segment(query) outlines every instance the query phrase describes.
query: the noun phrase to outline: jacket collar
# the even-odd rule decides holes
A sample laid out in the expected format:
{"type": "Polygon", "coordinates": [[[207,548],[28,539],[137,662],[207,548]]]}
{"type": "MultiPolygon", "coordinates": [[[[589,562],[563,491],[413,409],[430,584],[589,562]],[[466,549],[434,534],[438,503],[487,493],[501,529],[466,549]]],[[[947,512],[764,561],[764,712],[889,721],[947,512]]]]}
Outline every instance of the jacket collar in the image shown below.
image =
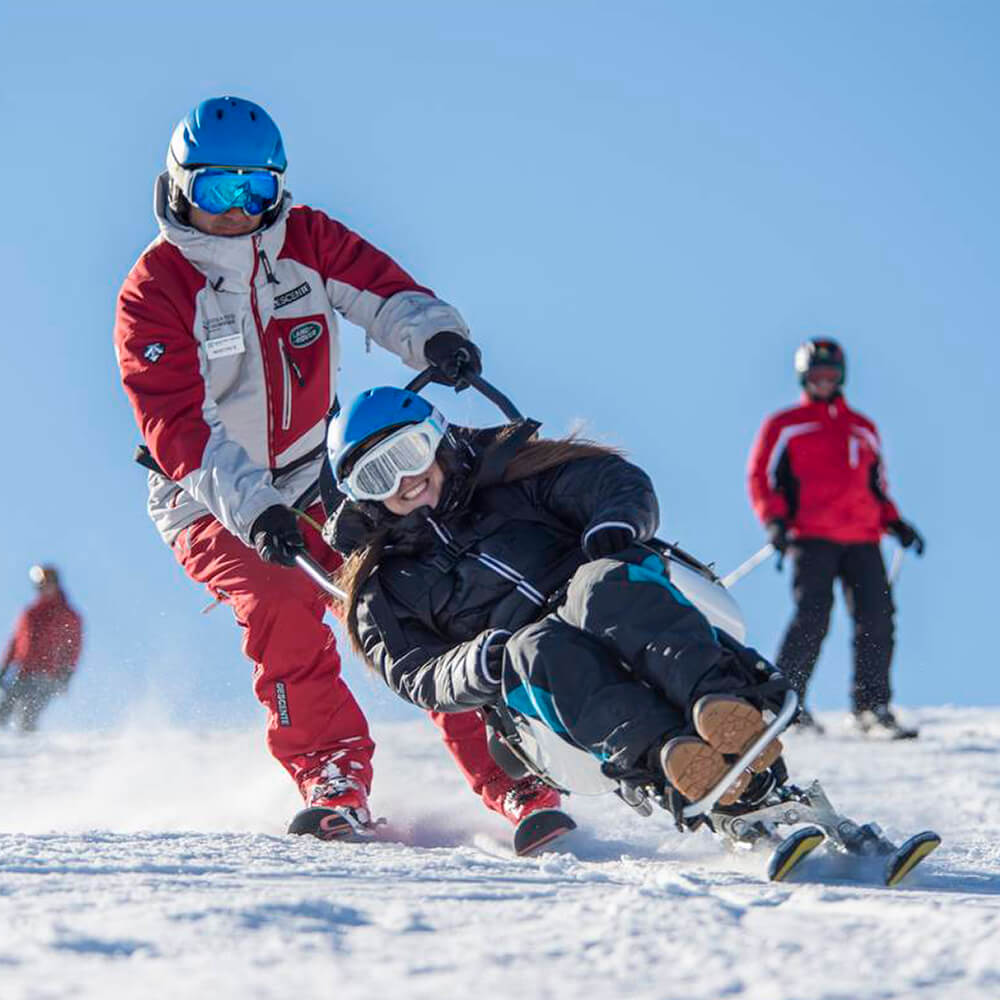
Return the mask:
{"type": "MultiPolygon", "coordinates": [[[[168,174],[164,171],[157,179],[154,186],[154,213],[163,239],[176,247],[193,266],[204,275],[218,292],[248,292],[254,273],[258,249],[266,253],[273,266],[284,243],[288,214],[292,204],[291,195],[286,190],[278,216],[270,225],[246,236],[230,237],[212,236],[182,223],[168,207],[168,174]]],[[[267,280],[262,268],[257,267],[256,284],[263,284],[267,280]]]]}
{"type": "Polygon", "coordinates": [[[803,389],[800,400],[803,407],[812,407],[827,412],[832,412],[831,415],[835,414],[840,415],[847,411],[847,405],[842,392],[838,392],[835,396],[828,400],[815,400],[803,389]]]}

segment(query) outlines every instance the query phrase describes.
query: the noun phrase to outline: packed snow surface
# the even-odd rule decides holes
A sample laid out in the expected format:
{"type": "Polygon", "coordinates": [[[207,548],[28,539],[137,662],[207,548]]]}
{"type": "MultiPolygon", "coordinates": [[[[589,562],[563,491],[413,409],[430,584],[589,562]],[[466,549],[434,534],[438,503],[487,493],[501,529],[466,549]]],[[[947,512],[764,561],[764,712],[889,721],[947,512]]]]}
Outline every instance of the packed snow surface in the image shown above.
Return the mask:
{"type": "Polygon", "coordinates": [[[286,837],[282,830],[299,804],[291,783],[266,754],[259,732],[202,733],[145,726],[107,735],[45,732],[29,737],[0,733],[0,998],[268,998],[631,997],[692,1000],[740,997],[774,1000],[1000,997],[1000,710],[930,709],[905,714],[923,727],[919,742],[875,745],[844,734],[841,716],[821,715],[833,732],[828,738],[790,735],[787,754],[794,776],[821,778],[835,805],[858,820],[876,820],[897,840],[927,827],[939,830],[945,844],[897,890],[881,888],[875,872],[818,851],[794,883],[768,884],[763,856],[729,854],[705,832],[678,835],[664,814],[642,820],[614,797],[572,798],[567,805],[581,826],[560,852],[522,860],[510,853],[507,823],[485,811],[467,790],[429,722],[377,725],[375,811],[389,819],[377,843],[349,845],[286,837]]]}

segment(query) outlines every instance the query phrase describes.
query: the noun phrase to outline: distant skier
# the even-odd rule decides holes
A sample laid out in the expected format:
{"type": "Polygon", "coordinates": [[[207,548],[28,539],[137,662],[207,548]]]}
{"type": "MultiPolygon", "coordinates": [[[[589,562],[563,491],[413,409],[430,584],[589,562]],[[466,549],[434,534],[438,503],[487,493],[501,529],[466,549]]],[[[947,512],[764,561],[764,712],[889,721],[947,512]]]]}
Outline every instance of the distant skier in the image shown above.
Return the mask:
{"type": "Polygon", "coordinates": [[[30,568],[29,576],[37,589],[37,597],[20,615],[0,665],[0,679],[5,678],[13,665],[17,667],[16,678],[4,689],[0,703],[0,729],[12,720],[24,731],[36,730],[41,713],[55,696],[66,691],[79,660],[82,647],[82,621],[78,612],[71,607],[61,587],[57,570],[52,565],[36,566],[30,568]]]}
{"type": "MultiPolygon", "coordinates": [[[[902,519],[888,495],[879,435],[874,422],[848,406],[842,393],[846,372],[845,352],[835,340],[824,338],[807,340],[795,353],[795,367],[804,392],[800,405],[773,414],[762,425],[750,455],[748,472],[751,501],[776,550],[794,561],[793,592],[797,608],[783,640],[776,663],[803,698],[828,628],[835,579],[840,578],[848,608],[854,620],[854,680],[852,696],[854,719],[862,734],[883,738],[915,738],[917,731],[900,725],[890,708],[890,667],[894,643],[894,606],[879,541],[885,531],[895,535],[902,546],[923,555],[924,540],[913,526],[902,519]]],[[[823,731],[807,710],[800,717],[801,726],[823,731]]]]}
{"type": "MultiPolygon", "coordinates": [[[[331,570],[340,564],[299,509],[323,519],[316,497],[328,414],[334,407],[340,355],[336,313],[364,329],[369,338],[417,369],[433,363],[455,383],[480,369],[480,355],[459,312],[414,280],[388,256],[321,211],[293,203],[285,187],[286,157],[280,132],[264,108],[249,101],[225,96],[202,101],[176,126],[167,151],[167,168],[155,183],[154,210],[161,234],[143,253],[120,290],[115,331],[116,352],[124,386],[149,453],[149,512],[189,577],[229,604],[244,632],[244,653],[255,662],[254,691],[268,711],[268,747],[296,782],[312,817],[322,816],[322,828],[296,823],[291,831],[329,838],[354,833],[367,825],[374,744],[360,708],[343,680],[334,636],[324,622],[324,594],[291,565],[307,548],[331,570]]],[[[518,789],[489,758],[483,724],[477,715],[434,717],[466,779],[489,807],[508,816],[507,797],[518,789]]]]}

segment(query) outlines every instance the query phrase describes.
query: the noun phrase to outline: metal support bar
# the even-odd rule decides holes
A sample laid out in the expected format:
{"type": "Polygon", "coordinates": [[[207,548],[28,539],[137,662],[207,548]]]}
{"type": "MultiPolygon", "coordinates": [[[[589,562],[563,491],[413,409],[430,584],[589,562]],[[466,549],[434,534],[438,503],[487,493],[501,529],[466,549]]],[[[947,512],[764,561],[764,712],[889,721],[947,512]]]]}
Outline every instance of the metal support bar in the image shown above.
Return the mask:
{"type": "MultiPolygon", "coordinates": [[[[508,397],[481,376],[471,375],[464,380],[488,400],[498,407],[508,420],[514,422],[522,420],[523,415],[508,397]]],[[[440,372],[434,365],[423,370],[404,387],[409,391],[418,392],[427,385],[435,381],[440,372]]]]}
{"type": "Polygon", "coordinates": [[[347,596],[346,592],[332,583],[329,576],[322,566],[307,553],[302,553],[295,556],[295,563],[302,571],[328,595],[340,601],[346,600],[347,596]]]}

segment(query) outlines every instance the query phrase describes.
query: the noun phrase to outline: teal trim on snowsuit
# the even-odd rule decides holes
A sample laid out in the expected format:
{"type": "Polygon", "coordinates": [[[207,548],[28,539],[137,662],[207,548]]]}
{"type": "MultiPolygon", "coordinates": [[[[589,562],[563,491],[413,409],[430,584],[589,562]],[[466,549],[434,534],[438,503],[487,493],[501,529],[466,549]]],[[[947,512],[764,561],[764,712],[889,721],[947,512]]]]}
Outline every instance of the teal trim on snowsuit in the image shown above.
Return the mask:
{"type": "Polygon", "coordinates": [[[505,699],[508,706],[526,717],[540,720],[555,733],[564,735],[567,731],[557,716],[551,693],[543,689],[529,685],[517,687],[507,693],[505,699]]]}
{"type": "MultiPolygon", "coordinates": [[[[638,565],[630,564],[628,571],[630,580],[637,582],[650,582],[666,588],[678,603],[691,607],[695,607],[689,599],[671,582],[667,573],[666,565],[661,557],[657,555],[650,555],[638,565]]],[[[710,625],[713,635],[717,635],[714,626],[710,625]]]]}
{"type": "Polygon", "coordinates": [[[748,682],[747,673],[721,643],[702,613],[669,582],[662,558],[637,545],[618,556],[585,563],[572,575],[565,598],[556,611],[518,630],[507,641],[503,688],[508,706],[532,718],[538,718],[566,740],[625,771],[644,764],[647,752],[670,736],[689,731],[690,706],[703,693],[741,690],[748,682]],[[546,714],[553,715],[559,727],[550,724],[546,714]]]}

